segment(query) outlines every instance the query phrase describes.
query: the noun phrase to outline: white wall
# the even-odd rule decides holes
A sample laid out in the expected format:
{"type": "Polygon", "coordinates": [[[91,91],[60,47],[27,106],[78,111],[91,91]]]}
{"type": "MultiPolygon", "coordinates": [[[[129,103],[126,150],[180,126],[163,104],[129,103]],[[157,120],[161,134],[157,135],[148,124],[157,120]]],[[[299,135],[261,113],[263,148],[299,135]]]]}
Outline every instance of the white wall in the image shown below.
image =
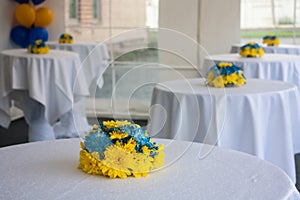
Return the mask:
{"type": "MultiPolygon", "coordinates": [[[[14,11],[18,4],[18,3],[12,0],[3,0],[2,2],[1,0],[0,13],[0,46],[0,50],[8,49],[13,48],[20,48],[14,44],[13,43],[10,39],[9,35],[11,30],[17,23],[15,22],[14,15],[14,11]]],[[[64,13],[65,13],[64,6],[64,0],[46,0],[46,1],[38,6],[36,7],[47,7],[51,9],[53,13],[53,20],[52,22],[47,28],[49,35],[49,40],[57,40],[60,34],[60,33],[64,32],[64,20],[65,22],[64,13]]]]}
{"type": "MultiPolygon", "coordinates": [[[[190,37],[189,42],[187,39],[183,39],[172,37],[172,34],[159,34],[159,47],[173,49],[188,58],[193,63],[200,67],[203,61],[203,57],[209,54],[229,53],[231,44],[240,42],[240,0],[228,0],[224,1],[216,0],[189,0],[185,1],[179,0],[161,0],[159,7],[159,23],[160,27],[170,28],[178,31],[190,37]],[[196,47],[192,40],[195,40],[200,46],[196,47]]],[[[166,64],[175,66],[190,65],[189,63],[185,63],[165,53],[160,53],[160,61],[166,64]]]]}
{"type": "Polygon", "coordinates": [[[44,4],[40,7],[47,7],[51,9],[53,13],[53,20],[51,24],[47,28],[49,36],[49,41],[53,40],[57,41],[60,35],[60,34],[64,32],[65,30],[65,0],[46,0],[44,4]]]}
{"type": "Polygon", "coordinates": [[[1,2],[0,11],[0,34],[0,50],[7,49],[12,47],[12,45],[9,39],[9,37],[10,31],[13,26],[14,10],[17,4],[13,1],[12,0],[10,1],[3,1],[1,2]]]}
{"type": "Polygon", "coordinates": [[[197,65],[197,44],[198,22],[198,0],[189,0],[185,1],[181,0],[159,0],[159,27],[167,29],[159,30],[158,39],[159,48],[167,51],[160,51],[159,55],[160,57],[160,62],[169,65],[175,65],[180,66],[185,65],[190,65],[189,62],[197,65]]]}
{"type": "Polygon", "coordinates": [[[231,45],[240,42],[240,0],[228,0],[224,1],[216,0],[201,0],[200,11],[200,16],[199,43],[202,44],[209,53],[209,54],[228,53],[230,52],[231,45]]]}

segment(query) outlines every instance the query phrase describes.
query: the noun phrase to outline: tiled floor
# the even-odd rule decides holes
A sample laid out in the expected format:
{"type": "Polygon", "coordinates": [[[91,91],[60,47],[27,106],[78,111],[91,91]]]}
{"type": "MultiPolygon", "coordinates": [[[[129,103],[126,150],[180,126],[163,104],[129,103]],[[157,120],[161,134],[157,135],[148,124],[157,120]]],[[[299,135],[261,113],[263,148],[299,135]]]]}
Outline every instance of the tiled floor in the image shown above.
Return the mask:
{"type": "MultiPolygon", "coordinates": [[[[27,135],[28,130],[28,126],[23,118],[13,121],[8,130],[0,127],[0,147],[24,143],[28,142],[27,135]]],[[[297,183],[296,185],[299,191],[300,191],[300,154],[295,155],[296,165],[297,179],[297,183]]],[[[134,120],[135,123],[139,124],[143,127],[147,126],[147,121],[145,120],[134,120]]],[[[93,120],[89,120],[91,124],[95,122],[93,120]]],[[[107,120],[109,119],[99,119],[99,121],[107,120]]]]}

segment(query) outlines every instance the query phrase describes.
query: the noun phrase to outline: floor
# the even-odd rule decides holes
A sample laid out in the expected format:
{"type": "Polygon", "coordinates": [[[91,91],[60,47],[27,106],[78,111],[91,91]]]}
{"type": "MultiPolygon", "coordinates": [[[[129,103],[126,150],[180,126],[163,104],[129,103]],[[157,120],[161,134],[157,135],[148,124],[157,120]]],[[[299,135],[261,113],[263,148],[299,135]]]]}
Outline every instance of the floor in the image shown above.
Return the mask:
{"type": "MultiPolygon", "coordinates": [[[[24,143],[28,142],[27,135],[28,130],[28,126],[25,121],[24,118],[22,118],[12,122],[8,130],[1,127],[0,128],[0,147],[4,147],[6,146],[24,143]]],[[[300,192],[300,154],[295,155],[296,165],[297,182],[296,186],[300,192]]],[[[143,127],[147,126],[147,121],[145,120],[134,120],[135,123],[139,124],[143,127]]],[[[98,119],[100,121],[107,120],[109,119],[98,119]]],[[[89,120],[91,124],[95,121],[89,120]]]]}
{"type": "MultiPolygon", "coordinates": [[[[11,145],[26,143],[28,142],[27,134],[28,130],[28,126],[25,121],[24,118],[20,118],[20,119],[13,121],[8,129],[7,129],[0,127],[0,147],[3,147],[11,145]]],[[[134,122],[144,127],[147,125],[147,120],[134,120],[134,122]]],[[[101,121],[108,120],[110,119],[104,118],[102,118],[97,120],[101,121]]],[[[89,120],[90,125],[96,122],[93,120],[89,120]]]]}

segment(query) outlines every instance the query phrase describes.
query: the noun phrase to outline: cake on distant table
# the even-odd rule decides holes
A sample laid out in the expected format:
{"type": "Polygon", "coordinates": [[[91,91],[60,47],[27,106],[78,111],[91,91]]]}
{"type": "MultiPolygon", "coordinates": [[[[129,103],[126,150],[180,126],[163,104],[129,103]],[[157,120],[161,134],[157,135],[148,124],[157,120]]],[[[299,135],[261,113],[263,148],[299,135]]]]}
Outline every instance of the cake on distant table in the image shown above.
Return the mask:
{"type": "Polygon", "coordinates": [[[277,46],[281,43],[280,42],[277,36],[273,35],[274,34],[270,34],[263,37],[263,44],[266,44],[268,46],[277,46]]]}
{"type": "Polygon", "coordinates": [[[240,56],[245,57],[262,57],[264,55],[264,51],[262,47],[258,44],[254,42],[250,42],[244,45],[240,48],[240,53],[239,51],[240,56]]]}
{"type": "Polygon", "coordinates": [[[231,87],[236,87],[244,85],[246,83],[246,79],[243,72],[241,68],[230,62],[220,62],[220,63],[213,65],[209,70],[206,77],[207,82],[210,86],[218,88],[231,87]]]}

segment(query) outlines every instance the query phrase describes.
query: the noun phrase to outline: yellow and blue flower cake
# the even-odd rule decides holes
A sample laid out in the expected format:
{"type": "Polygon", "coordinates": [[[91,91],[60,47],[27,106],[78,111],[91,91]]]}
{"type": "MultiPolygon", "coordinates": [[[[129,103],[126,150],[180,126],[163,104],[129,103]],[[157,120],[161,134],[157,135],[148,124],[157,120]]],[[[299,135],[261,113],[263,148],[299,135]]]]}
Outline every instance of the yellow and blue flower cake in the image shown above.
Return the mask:
{"type": "Polygon", "coordinates": [[[246,79],[242,70],[242,69],[232,63],[222,62],[219,63],[211,67],[208,72],[206,78],[208,85],[219,88],[230,87],[236,87],[244,85],[246,83],[246,79]]]}
{"type": "Polygon", "coordinates": [[[277,46],[281,43],[280,42],[277,36],[273,35],[274,34],[270,34],[263,37],[263,44],[266,44],[268,46],[277,46]]]}
{"type": "Polygon", "coordinates": [[[254,42],[250,42],[244,45],[240,48],[240,53],[239,51],[240,56],[245,57],[262,57],[264,55],[264,51],[262,47],[258,44],[254,42]]]}
{"type": "Polygon", "coordinates": [[[61,43],[70,44],[74,43],[74,39],[72,35],[71,37],[71,35],[67,33],[64,33],[60,35],[58,42],[61,43]]]}
{"type": "Polygon", "coordinates": [[[38,54],[45,54],[49,53],[50,48],[49,47],[43,40],[37,40],[35,41],[29,45],[27,49],[29,53],[38,54]]]}
{"type": "Polygon", "coordinates": [[[164,162],[163,144],[159,145],[150,138],[147,133],[138,125],[125,120],[126,121],[116,121],[113,120],[100,123],[100,125],[94,125],[92,129],[86,135],[81,143],[81,148],[78,168],[89,174],[106,176],[112,178],[125,178],[129,176],[132,176],[137,178],[143,176],[147,176],[151,170],[162,166],[164,162]]]}

